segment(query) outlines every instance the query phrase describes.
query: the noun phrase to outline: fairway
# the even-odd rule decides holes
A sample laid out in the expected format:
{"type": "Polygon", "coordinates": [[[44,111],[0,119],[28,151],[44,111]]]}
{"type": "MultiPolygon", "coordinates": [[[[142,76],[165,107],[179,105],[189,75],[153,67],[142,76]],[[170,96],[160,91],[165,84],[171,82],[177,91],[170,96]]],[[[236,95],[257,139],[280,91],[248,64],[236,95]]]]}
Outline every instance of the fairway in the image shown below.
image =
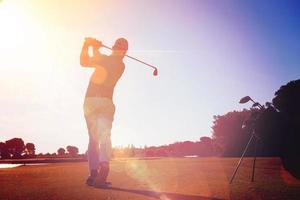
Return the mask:
{"type": "Polygon", "coordinates": [[[151,159],[117,159],[112,162],[109,180],[113,182],[113,188],[104,190],[86,186],[85,181],[87,174],[87,163],[64,163],[33,166],[24,166],[8,169],[0,169],[0,200],[17,199],[67,199],[130,200],[150,199],[173,200],[192,200],[225,199],[299,199],[300,195],[300,181],[295,180],[282,170],[280,160],[276,158],[259,158],[257,161],[256,179],[254,183],[250,183],[252,159],[248,158],[243,162],[239,171],[233,184],[229,186],[228,181],[238,159],[228,158],[153,158],[151,159]]]}

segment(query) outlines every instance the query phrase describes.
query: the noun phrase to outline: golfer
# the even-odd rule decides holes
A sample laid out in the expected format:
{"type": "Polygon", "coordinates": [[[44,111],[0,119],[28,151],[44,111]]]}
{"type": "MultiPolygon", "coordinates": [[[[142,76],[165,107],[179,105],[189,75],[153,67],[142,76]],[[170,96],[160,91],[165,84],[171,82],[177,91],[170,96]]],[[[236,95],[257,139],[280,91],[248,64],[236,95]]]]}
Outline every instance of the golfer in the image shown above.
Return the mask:
{"type": "Polygon", "coordinates": [[[127,40],[123,38],[117,39],[112,49],[112,54],[108,56],[100,53],[99,50],[103,44],[99,41],[92,38],[86,38],[86,39],[83,45],[80,57],[80,64],[84,67],[91,67],[95,69],[90,79],[84,102],[84,114],[86,121],[89,136],[88,153],[88,161],[90,174],[86,181],[86,185],[104,188],[109,187],[110,183],[106,181],[109,171],[109,165],[112,147],[111,140],[111,135],[112,123],[114,118],[115,108],[113,101],[113,94],[115,85],[122,75],[124,71],[125,67],[123,59],[128,49],[128,44],[127,40]],[[92,49],[93,55],[89,56],[88,50],[90,46],[92,49]]]}

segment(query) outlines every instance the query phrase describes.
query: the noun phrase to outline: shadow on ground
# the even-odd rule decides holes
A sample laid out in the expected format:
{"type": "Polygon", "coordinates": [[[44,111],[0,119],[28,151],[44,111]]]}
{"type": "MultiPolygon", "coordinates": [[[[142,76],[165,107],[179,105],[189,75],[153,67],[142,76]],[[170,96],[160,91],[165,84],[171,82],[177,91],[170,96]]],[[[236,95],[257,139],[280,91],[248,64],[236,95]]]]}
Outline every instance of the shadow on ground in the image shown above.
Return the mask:
{"type": "Polygon", "coordinates": [[[161,200],[222,200],[222,199],[206,197],[193,195],[188,195],[172,193],[167,193],[151,191],[143,190],[125,189],[123,188],[111,187],[110,190],[114,190],[119,191],[132,193],[142,195],[153,198],[161,200]]]}

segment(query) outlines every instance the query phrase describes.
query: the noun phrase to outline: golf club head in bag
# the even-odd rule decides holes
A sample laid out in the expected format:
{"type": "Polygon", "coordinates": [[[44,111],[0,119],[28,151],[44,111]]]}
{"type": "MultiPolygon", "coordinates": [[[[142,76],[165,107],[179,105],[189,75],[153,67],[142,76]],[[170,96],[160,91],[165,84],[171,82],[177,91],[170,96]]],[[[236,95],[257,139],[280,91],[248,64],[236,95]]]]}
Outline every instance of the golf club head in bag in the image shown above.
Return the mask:
{"type": "Polygon", "coordinates": [[[158,75],[158,71],[156,67],[153,72],[153,75],[156,76],[158,75]]]}
{"type": "Polygon", "coordinates": [[[252,100],[250,96],[246,96],[242,98],[242,100],[241,98],[239,102],[240,104],[244,104],[252,100]]]}

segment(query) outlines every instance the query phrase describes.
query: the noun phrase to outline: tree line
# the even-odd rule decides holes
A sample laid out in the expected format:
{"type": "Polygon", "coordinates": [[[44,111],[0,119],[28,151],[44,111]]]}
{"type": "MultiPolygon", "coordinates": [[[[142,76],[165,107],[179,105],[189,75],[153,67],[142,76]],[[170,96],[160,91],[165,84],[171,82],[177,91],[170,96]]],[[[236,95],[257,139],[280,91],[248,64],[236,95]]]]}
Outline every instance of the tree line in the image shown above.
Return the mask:
{"type": "MultiPolygon", "coordinates": [[[[158,157],[175,156],[179,157],[184,156],[211,156],[215,155],[214,151],[213,142],[210,137],[201,137],[199,141],[194,142],[188,141],[180,142],[176,142],[172,144],[160,146],[154,146],[139,148],[129,145],[126,147],[118,146],[120,147],[114,147],[112,153],[112,157],[118,158],[119,157],[158,157]]],[[[77,157],[86,158],[88,153],[83,154],[79,154],[79,149],[75,146],[70,145],[65,148],[58,148],[57,152],[51,153],[42,153],[36,154],[35,151],[36,149],[34,143],[24,143],[23,139],[19,138],[13,138],[4,142],[0,142],[0,159],[11,159],[34,158],[41,158],[45,157],[50,158],[61,158],[66,157],[79,158],[77,157]]]]}
{"type": "Polygon", "coordinates": [[[35,157],[35,145],[32,143],[26,143],[25,145],[24,141],[20,138],[14,138],[4,142],[0,142],[0,158],[3,159],[13,159],[26,158],[30,158],[35,157]]]}
{"type": "Polygon", "coordinates": [[[199,141],[193,141],[176,142],[171,144],[159,146],[146,146],[138,148],[131,145],[124,147],[117,147],[113,148],[112,156],[115,157],[173,157],[196,156],[214,156],[215,154],[214,146],[213,142],[211,138],[206,136],[200,138],[199,141]]]}
{"type": "Polygon", "coordinates": [[[35,149],[36,151],[35,144],[33,143],[27,143],[25,144],[22,138],[13,138],[4,142],[0,142],[0,159],[16,159],[27,158],[48,157],[76,157],[78,156],[79,150],[76,146],[72,146],[70,145],[66,147],[66,151],[64,148],[59,148],[56,153],[49,154],[51,153],[41,154],[43,153],[36,154],[35,149]]]}

